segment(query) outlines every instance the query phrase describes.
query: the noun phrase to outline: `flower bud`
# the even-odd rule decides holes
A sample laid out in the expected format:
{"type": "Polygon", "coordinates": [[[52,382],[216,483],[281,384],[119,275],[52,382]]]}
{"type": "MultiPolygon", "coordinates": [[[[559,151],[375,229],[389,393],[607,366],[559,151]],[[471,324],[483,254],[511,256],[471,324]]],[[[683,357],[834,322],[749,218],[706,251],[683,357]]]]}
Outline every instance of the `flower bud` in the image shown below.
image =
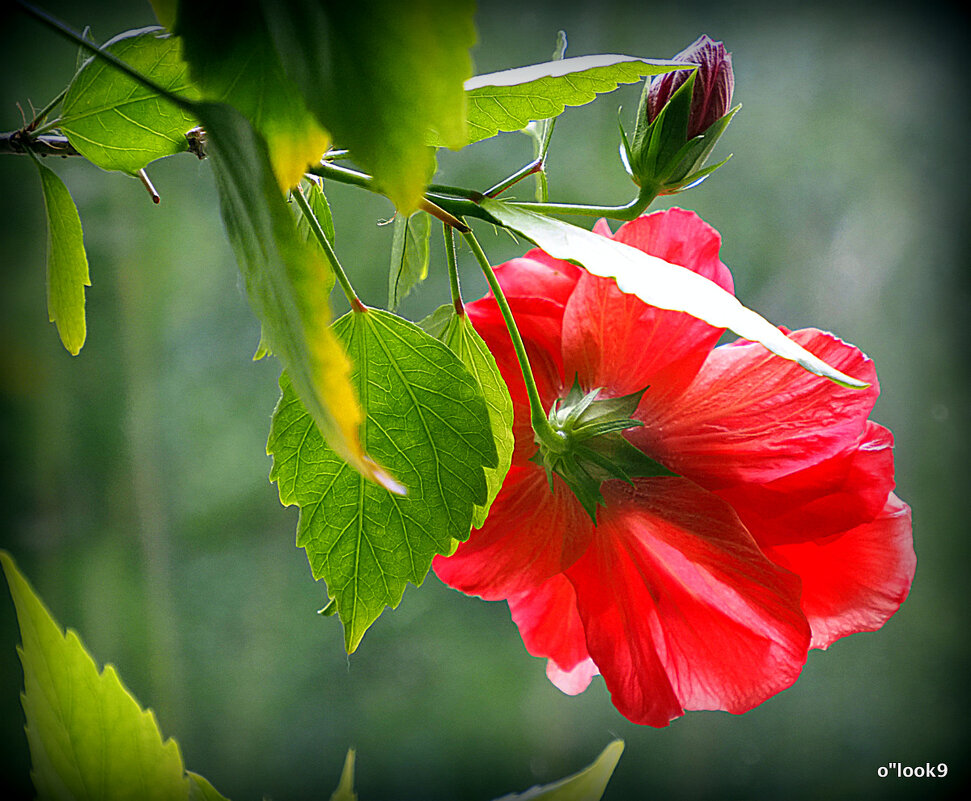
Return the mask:
{"type": "Polygon", "coordinates": [[[680,70],[654,77],[646,82],[642,93],[633,140],[629,142],[622,130],[625,164],[634,182],[642,188],[642,197],[674,193],[698,183],[728,159],[705,169],[704,165],[718,139],[727,127],[738,107],[730,108],[734,85],[731,57],[722,44],[704,35],[677,56],[672,61],[698,65],[694,70],[680,70]]]}
{"type": "MultiPolygon", "coordinates": [[[[716,42],[703,34],[698,40],[673,58],[673,62],[697,64],[688,124],[687,139],[693,138],[706,130],[730,110],[734,86],[731,54],[727,52],[722,42],[716,42]]],[[[676,90],[688,79],[690,74],[686,69],[657,76],[647,84],[647,114],[649,123],[655,120],[676,90]]]]}

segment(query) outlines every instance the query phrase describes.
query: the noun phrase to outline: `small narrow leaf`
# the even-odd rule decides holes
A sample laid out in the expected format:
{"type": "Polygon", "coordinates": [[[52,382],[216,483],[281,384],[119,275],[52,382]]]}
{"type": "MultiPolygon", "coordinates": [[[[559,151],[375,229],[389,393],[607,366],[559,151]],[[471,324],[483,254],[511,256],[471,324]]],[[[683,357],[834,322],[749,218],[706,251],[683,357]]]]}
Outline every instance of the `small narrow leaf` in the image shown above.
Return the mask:
{"type": "MultiPolygon", "coordinates": [[[[72,145],[86,158],[105,170],[117,170],[133,175],[153,160],[187,150],[187,143],[184,134],[198,123],[187,112],[115,69],[101,58],[93,57],[87,61],[71,83],[64,100],[59,125],[72,145]]],[[[182,59],[180,41],[158,28],[145,28],[120,34],[105,44],[104,48],[165,89],[190,99],[198,95],[187,76],[187,66],[182,59]]]]}
{"type": "Polygon", "coordinates": [[[263,8],[257,0],[241,0],[209,2],[179,2],[176,29],[184,41],[185,57],[190,66],[192,78],[200,88],[205,99],[228,103],[240,111],[266,140],[275,174],[280,188],[285,191],[298,183],[309,165],[318,161],[330,145],[330,137],[310,112],[299,89],[287,76],[269,33],[263,8]]]}
{"type": "MultiPolygon", "coordinates": [[[[331,245],[335,243],[336,235],[330,206],[321,184],[314,180],[310,180],[306,182],[308,187],[305,196],[312,213],[331,245]]],[[[324,252],[306,216],[296,204],[292,204],[296,215],[298,232],[311,247],[322,253],[324,252]]],[[[328,296],[336,283],[336,276],[332,267],[326,257],[322,261],[325,271],[324,291],[328,296]]]]}
{"type": "MultiPolygon", "coordinates": [[[[334,244],[336,240],[336,234],[330,205],[322,186],[317,180],[308,180],[305,195],[311,209],[330,243],[334,244]]],[[[299,213],[299,209],[294,209],[298,214],[298,229],[307,241],[316,241],[316,238],[312,232],[309,224],[303,215],[299,213]]]]}
{"type": "Polygon", "coordinates": [[[186,801],[191,790],[176,741],[170,739],[163,741],[152,711],[145,711],[122,685],[113,666],[107,664],[101,673],[74,631],[63,632],[5,551],[0,553],[0,560],[16,609],[22,643],[18,650],[24,672],[25,688],[22,698],[34,782],[39,798],[103,799],[141,801],[186,801]]]}
{"type": "Polygon", "coordinates": [[[355,755],[354,749],[349,749],[346,756],[338,786],[335,791],[330,797],[330,801],[358,801],[358,795],[353,791],[354,777],[355,755]]]}
{"type": "Polygon", "coordinates": [[[742,305],[736,297],[701,275],[585,229],[499,201],[487,199],[480,204],[497,220],[531,240],[551,256],[581,264],[592,274],[615,279],[621,291],[635,295],[646,303],[660,308],[686,312],[718,328],[728,328],[743,338],[759,342],[776,355],[795,362],[810,372],[850,388],[863,388],[869,385],[833,368],[789,338],[780,330],[755,312],[742,305]]]}
{"type": "Polygon", "coordinates": [[[465,82],[468,105],[468,142],[473,143],[493,136],[502,131],[518,131],[532,121],[551,118],[560,114],[569,106],[580,106],[593,101],[600,94],[615,91],[621,84],[634,83],[645,77],[688,67],[671,61],[643,59],[625,55],[608,54],[569,58],[477,76],[465,82]]]}
{"type": "Polygon", "coordinates": [[[268,347],[284,364],[300,397],[331,447],[355,469],[374,480],[387,481],[387,477],[362,451],[357,432],[362,415],[349,379],[351,365],[329,326],[330,316],[327,292],[328,271],[319,252],[302,239],[275,181],[265,144],[242,115],[224,104],[202,103],[194,106],[207,131],[209,156],[218,183],[223,219],[245,281],[250,302],[262,324],[263,345],[258,354],[268,347]]]}
{"type": "Polygon", "coordinates": [[[487,487],[483,469],[496,466],[498,459],[490,427],[488,411],[477,382],[449,349],[410,322],[380,310],[345,314],[333,328],[354,363],[353,382],[367,414],[361,428],[365,449],[388,468],[408,490],[405,496],[395,495],[353,473],[323,441],[307,412],[298,399],[285,372],[280,380],[282,395],[273,416],[267,451],[274,457],[270,478],[277,482],[282,503],[301,507],[296,543],[306,551],[314,578],[324,578],[345,630],[347,652],[354,652],[365,632],[387,606],[397,607],[408,582],[421,585],[435,554],[450,552],[453,539],[468,539],[474,506],[486,503],[487,487]]]}
{"type": "Polygon", "coordinates": [[[593,763],[576,774],[554,783],[542,786],[536,786],[521,794],[510,794],[495,801],[600,801],[625,746],[622,740],[616,740],[609,744],[593,763]]]}
{"type": "Polygon", "coordinates": [[[512,428],[514,415],[511,397],[493,356],[485,343],[473,327],[467,315],[457,315],[454,310],[440,338],[458,357],[478,383],[488,408],[490,423],[499,460],[498,465],[485,471],[488,494],[485,504],[477,505],[473,513],[473,525],[478,529],[484,524],[492,504],[502,485],[510,466],[515,443],[512,428]]]}
{"type": "Polygon", "coordinates": [[[389,274],[388,305],[389,310],[395,310],[415,286],[427,277],[429,263],[430,217],[427,213],[418,211],[408,217],[400,214],[395,217],[389,274]]]}
{"type": "Polygon", "coordinates": [[[73,356],[78,354],[86,339],[85,300],[85,287],[91,285],[86,254],[84,249],[82,227],[77,209],[65,185],[53,171],[34,159],[40,174],[48,221],[47,296],[49,320],[56,324],[62,343],[73,356]]]}

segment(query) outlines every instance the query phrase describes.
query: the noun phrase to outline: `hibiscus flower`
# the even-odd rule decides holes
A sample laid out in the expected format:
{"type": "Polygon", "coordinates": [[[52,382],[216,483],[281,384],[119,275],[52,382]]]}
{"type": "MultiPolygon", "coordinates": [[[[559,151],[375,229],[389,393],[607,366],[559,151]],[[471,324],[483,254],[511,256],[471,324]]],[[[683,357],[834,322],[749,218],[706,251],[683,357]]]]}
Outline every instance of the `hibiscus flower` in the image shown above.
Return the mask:
{"type": "MultiPolygon", "coordinates": [[[[825,648],[842,636],[880,628],[907,597],[915,569],[910,508],[894,495],[892,434],[867,418],[880,391],[872,362],[857,348],[814,328],[788,334],[838,370],[871,383],[866,390],[847,389],[818,377],[746,340],[715,347],[723,332],[687,314],[654,308],[579,267],[534,250],[495,269],[527,348],[545,411],[598,389],[597,401],[627,397],[632,427],[620,434],[661,470],[629,480],[605,479],[597,505],[584,504],[559,473],[546,470],[533,435],[524,381],[495,299],[490,295],[465,307],[474,326],[489,346],[510,389],[515,409],[513,464],[485,522],[452,556],[435,559],[435,573],[451,587],[487,600],[506,600],[529,653],[548,659],[547,675],[565,693],[578,694],[600,672],[618,710],[633,722],[663,727],[686,710],[747,711],[795,682],[811,648],[825,648]]],[[[697,272],[732,292],[732,275],[719,259],[720,235],[692,212],[674,208],[626,223],[614,235],[602,220],[596,232],[697,272]]]]}

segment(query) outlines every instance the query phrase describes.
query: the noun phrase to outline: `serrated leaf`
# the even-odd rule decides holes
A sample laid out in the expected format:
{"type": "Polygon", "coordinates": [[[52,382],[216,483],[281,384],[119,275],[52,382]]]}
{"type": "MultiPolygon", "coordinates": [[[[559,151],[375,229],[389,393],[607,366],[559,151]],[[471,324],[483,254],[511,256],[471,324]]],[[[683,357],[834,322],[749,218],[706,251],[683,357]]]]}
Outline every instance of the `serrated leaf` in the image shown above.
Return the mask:
{"type": "Polygon", "coordinates": [[[387,0],[358,0],[352,3],[319,3],[314,0],[276,0],[264,3],[271,30],[289,74],[301,88],[309,106],[341,147],[349,148],[355,161],[374,176],[377,183],[405,216],[416,210],[435,167],[434,151],[426,145],[433,130],[439,143],[456,149],[466,144],[464,82],[472,73],[469,49],[475,41],[473,0],[426,0],[404,3],[387,0]]]}
{"type": "Polygon", "coordinates": [[[728,328],[743,338],[758,342],[780,357],[793,361],[813,373],[850,388],[864,388],[869,385],[835,369],[786,336],[781,330],[753,311],[742,305],[736,297],[701,275],[585,229],[496,200],[486,199],[480,203],[497,220],[531,240],[551,256],[580,264],[594,275],[615,279],[621,291],[635,295],[646,303],[660,308],[686,312],[718,328],[728,328]]]}
{"type": "Polygon", "coordinates": [[[330,798],[330,801],[358,801],[358,795],[353,791],[354,777],[355,753],[354,749],[349,749],[346,756],[338,786],[330,798]]]}
{"type": "Polygon", "coordinates": [[[49,321],[55,323],[62,343],[73,356],[78,354],[86,339],[85,288],[91,285],[86,254],[84,249],[82,228],[78,212],[67,188],[57,175],[35,158],[41,180],[48,222],[47,297],[49,321]]]}
{"type": "Polygon", "coordinates": [[[190,786],[189,801],[229,801],[218,792],[206,778],[189,770],[187,774],[190,780],[190,786]]]}
{"type": "Polygon", "coordinates": [[[505,796],[495,801],[600,801],[624,748],[624,741],[616,740],[609,744],[593,763],[576,774],[554,783],[535,787],[521,794],[512,794],[505,796]]]}
{"type": "Polygon", "coordinates": [[[431,228],[430,217],[427,213],[419,211],[407,217],[400,213],[395,217],[392,243],[388,293],[388,309],[394,310],[416,285],[427,278],[429,262],[429,247],[431,228]]]}
{"type": "Polygon", "coordinates": [[[270,479],[277,482],[282,503],[301,507],[296,543],[306,551],[314,577],[324,579],[344,627],[347,652],[354,652],[365,632],[387,606],[397,607],[407,583],[421,584],[435,554],[449,552],[453,539],[465,540],[469,536],[473,507],[486,502],[487,490],[483,469],[496,466],[498,459],[490,427],[488,411],[477,382],[449,349],[408,321],[383,311],[373,310],[345,314],[333,328],[355,365],[352,380],[367,414],[360,430],[365,448],[397,477],[408,490],[405,496],[394,495],[353,473],[323,441],[284,373],[280,380],[282,395],[273,416],[267,450],[273,457],[270,479]]]}
{"type": "Polygon", "coordinates": [[[101,673],[73,630],[63,632],[6,552],[0,552],[0,559],[16,609],[22,643],[18,649],[26,684],[22,698],[35,787],[40,798],[103,799],[110,801],[186,800],[191,792],[177,743],[171,739],[163,741],[152,711],[145,711],[122,685],[113,666],[107,664],[101,673]]]}
{"type": "Polygon", "coordinates": [[[493,501],[500,490],[510,466],[514,445],[512,429],[514,415],[511,397],[494,359],[486,344],[475,330],[466,314],[459,315],[453,312],[440,338],[454,354],[455,353],[478,383],[488,408],[490,424],[498,457],[497,467],[485,469],[488,494],[485,504],[475,506],[473,513],[473,525],[478,529],[484,524],[493,501]]]}
{"type": "MultiPolygon", "coordinates": [[[[186,111],[118,71],[101,59],[94,57],[87,61],[74,78],[64,98],[59,126],[75,149],[86,158],[105,170],[117,170],[134,174],[156,159],[185,151],[188,146],[184,134],[198,123],[186,111]]],[[[187,66],[181,57],[181,43],[158,27],[125,32],[106,43],[104,48],[165,89],[190,99],[198,95],[187,76],[187,66]]]]}
{"type": "Polygon", "coordinates": [[[580,106],[593,101],[600,94],[613,91],[623,84],[637,82],[644,77],[687,68],[672,61],[643,59],[626,55],[606,54],[568,58],[477,76],[465,82],[468,106],[468,144],[491,137],[502,131],[519,131],[532,121],[551,118],[560,114],[569,106],[580,106]]]}
{"type": "Polygon", "coordinates": [[[372,479],[386,481],[385,475],[362,451],[358,435],[362,414],[349,378],[351,365],[329,326],[330,314],[327,293],[327,269],[320,253],[297,234],[295,223],[277,186],[264,141],[241,114],[224,104],[200,103],[195,108],[207,131],[209,156],[216,178],[224,222],[247,288],[249,300],[262,324],[262,337],[287,370],[302,401],[333,450],[357,470],[372,479]]]}
{"type": "Polygon", "coordinates": [[[266,18],[258,0],[209,1],[179,2],[176,30],[184,40],[185,58],[189,63],[192,77],[206,99],[230,104],[244,115],[266,140],[275,174],[280,188],[285,191],[298,183],[309,165],[318,161],[330,145],[330,136],[310,112],[299,89],[287,76],[268,31],[266,18]]]}

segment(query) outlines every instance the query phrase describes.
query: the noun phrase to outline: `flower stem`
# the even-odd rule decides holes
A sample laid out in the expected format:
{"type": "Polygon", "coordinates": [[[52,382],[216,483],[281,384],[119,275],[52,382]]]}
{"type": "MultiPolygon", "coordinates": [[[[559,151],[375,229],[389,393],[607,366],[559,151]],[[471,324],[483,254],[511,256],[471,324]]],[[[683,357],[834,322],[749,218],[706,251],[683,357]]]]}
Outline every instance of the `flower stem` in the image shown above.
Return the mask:
{"type": "Polygon", "coordinates": [[[510,205],[540,213],[549,214],[571,214],[587,216],[601,216],[616,220],[629,221],[638,217],[650,204],[657,195],[654,191],[642,189],[640,193],[630,202],[622,206],[606,206],[579,204],[523,202],[511,202],[510,205]]]}
{"type": "Polygon", "coordinates": [[[457,315],[461,316],[465,314],[463,301],[461,297],[457,266],[453,227],[447,224],[443,224],[443,233],[444,237],[449,280],[450,284],[452,302],[457,315]]]}
{"type": "Polygon", "coordinates": [[[537,440],[551,451],[557,452],[561,451],[564,440],[552,427],[545,413],[524,344],[506,298],[491,265],[473,233],[470,232],[464,236],[480,265],[501,312],[521,368],[529,402],[531,423],[537,440]]]}
{"type": "Polygon", "coordinates": [[[309,224],[335,274],[337,281],[340,285],[353,311],[358,312],[366,312],[366,308],[357,295],[339,261],[335,251],[317,219],[303,193],[302,188],[298,186],[293,193],[298,205],[309,224]]]}

